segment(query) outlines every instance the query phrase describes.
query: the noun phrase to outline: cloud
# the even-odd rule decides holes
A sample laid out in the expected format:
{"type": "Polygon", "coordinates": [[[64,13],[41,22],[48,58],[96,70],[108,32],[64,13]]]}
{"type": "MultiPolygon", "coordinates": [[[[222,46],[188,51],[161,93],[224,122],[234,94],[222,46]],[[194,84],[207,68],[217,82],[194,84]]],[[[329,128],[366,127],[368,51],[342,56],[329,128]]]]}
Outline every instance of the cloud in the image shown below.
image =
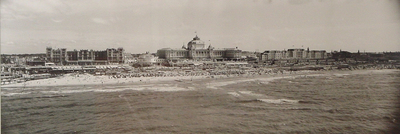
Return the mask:
{"type": "Polygon", "coordinates": [[[59,0],[42,0],[38,1],[24,0],[2,0],[1,3],[1,19],[4,20],[25,19],[29,19],[37,17],[40,17],[44,15],[47,16],[53,16],[66,15],[70,13],[72,8],[68,5],[59,0]]]}
{"type": "Polygon", "coordinates": [[[104,19],[100,18],[92,18],[92,21],[99,24],[108,24],[108,21],[104,19]]]}
{"type": "Polygon", "coordinates": [[[1,42],[2,47],[3,45],[7,46],[11,46],[15,45],[15,42],[11,41],[6,41],[8,42],[1,42]]]}
{"type": "Polygon", "coordinates": [[[110,22],[114,23],[122,20],[118,17],[111,17],[110,20],[110,22]]]}
{"type": "Polygon", "coordinates": [[[119,22],[122,20],[118,17],[111,17],[108,19],[101,18],[99,17],[94,17],[96,18],[91,18],[92,21],[99,24],[110,24],[119,22]]]}
{"type": "Polygon", "coordinates": [[[57,19],[53,18],[51,19],[53,22],[57,22],[58,23],[63,21],[63,19],[57,19]]]}

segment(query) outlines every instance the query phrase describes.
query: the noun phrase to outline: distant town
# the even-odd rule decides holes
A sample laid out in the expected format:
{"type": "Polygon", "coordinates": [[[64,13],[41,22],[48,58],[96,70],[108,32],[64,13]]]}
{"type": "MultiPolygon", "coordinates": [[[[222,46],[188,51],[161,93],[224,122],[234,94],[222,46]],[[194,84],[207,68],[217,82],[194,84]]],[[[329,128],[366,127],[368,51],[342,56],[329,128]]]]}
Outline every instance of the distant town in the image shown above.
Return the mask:
{"type": "Polygon", "coordinates": [[[393,68],[400,68],[400,52],[350,52],[342,50],[328,52],[325,50],[315,50],[308,48],[299,48],[283,50],[266,50],[262,52],[258,52],[244,51],[237,47],[229,48],[217,48],[210,44],[208,45],[196,35],[194,38],[181,48],[161,48],[155,53],[146,52],[141,54],[133,54],[125,52],[125,48],[108,48],[105,50],[68,50],[65,48],[56,48],[48,47],[44,49],[44,53],[34,54],[1,54],[1,66],[2,84],[43,78],[56,77],[63,74],[70,73],[91,73],[95,75],[116,75],[125,73],[134,74],[149,72],[143,68],[176,68],[180,69],[184,68],[194,70],[198,69],[211,71],[218,66],[231,66],[253,68],[265,67],[276,68],[289,68],[292,70],[297,67],[317,67],[321,69],[330,69],[334,68],[339,69],[343,68],[347,69],[358,65],[389,65],[393,68]]]}

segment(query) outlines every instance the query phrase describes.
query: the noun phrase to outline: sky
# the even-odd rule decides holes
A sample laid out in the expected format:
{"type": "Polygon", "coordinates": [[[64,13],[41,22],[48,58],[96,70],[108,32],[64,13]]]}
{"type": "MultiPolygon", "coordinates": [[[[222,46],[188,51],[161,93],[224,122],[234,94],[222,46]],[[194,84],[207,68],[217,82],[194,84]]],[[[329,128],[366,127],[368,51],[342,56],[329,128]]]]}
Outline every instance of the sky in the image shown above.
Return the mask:
{"type": "Polygon", "coordinates": [[[400,0],[394,0],[200,0],[74,0],[1,0],[1,54],[45,53],[46,47],[74,49],[84,49],[103,50],[107,48],[123,47],[127,53],[137,53],[154,52],[162,48],[180,48],[188,43],[197,34],[200,39],[216,48],[232,48],[237,47],[242,50],[262,52],[266,50],[281,50],[293,48],[310,48],[310,50],[327,50],[328,52],[336,50],[377,52],[390,51],[400,51],[400,0]]]}

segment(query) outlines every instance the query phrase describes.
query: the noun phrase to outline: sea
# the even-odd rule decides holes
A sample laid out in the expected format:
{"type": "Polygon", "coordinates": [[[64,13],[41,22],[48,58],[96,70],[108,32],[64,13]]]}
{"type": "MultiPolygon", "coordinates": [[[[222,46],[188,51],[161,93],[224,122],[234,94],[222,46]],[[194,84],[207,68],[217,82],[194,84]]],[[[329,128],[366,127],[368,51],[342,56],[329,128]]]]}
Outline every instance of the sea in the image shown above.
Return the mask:
{"type": "Polygon", "coordinates": [[[400,95],[398,88],[400,84],[398,70],[368,71],[361,73],[353,73],[346,71],[335,73],[322,73],[325,75],[299,75],[295,77],[285,77],[268,81],[261,81],[256,78],[229,79],[213,79],[186,81],[173,81],[161,84],[137,85],[133,84],[119,85],[65,86],[51,86],[7,88],[1,88],[1,133],[38,133],[42,134],[53,133],[133,133],[143,134],[164,133],[180,133],[184,134],[195,133],[246,133],[250,134],[273,133],[356,133],[364,134],[373,133],[390,133],[399,124],[398,115],[400,95]],[[228,84],[214,84],[219,82],[228,84]],[[213,88],[209,85],[214,83],[213,88]]]}

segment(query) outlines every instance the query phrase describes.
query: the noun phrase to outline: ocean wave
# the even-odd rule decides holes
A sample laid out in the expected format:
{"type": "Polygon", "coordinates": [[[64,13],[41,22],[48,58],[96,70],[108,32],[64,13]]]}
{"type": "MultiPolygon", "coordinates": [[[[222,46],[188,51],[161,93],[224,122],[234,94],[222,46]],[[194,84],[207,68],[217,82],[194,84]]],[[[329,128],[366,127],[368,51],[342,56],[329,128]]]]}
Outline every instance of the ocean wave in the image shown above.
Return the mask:
{"type": "Polygon", "coordinates": [[[153,91],[161,91],[159,92],[168,91],[183,91],[194,90],[194,88],[190,87],[186,88],[176,87],[131,87],[129,88],[107,88],[95,89],[77,90],[67,90],[49,91],[40,91],[41,93],[48,94],[69,94],[76,93],[93,92],[105,93],[110,92],[119,92],[131,90],[132,91],[146,91],[144,90],[153,91]]]}
{"type": "Polygon", "coordinates": [[[296,100],[282,99],[256,99],[263,102],[277,104],[292,103],[297,103],[300,101],[296,100]]]}
{"type": "Polygon", "coordinates": [[[1,96],[14,96],[25,95],[30,94],[33,92],[29,92],[15,93],[9,93],[1,92],[1,96]]]}

